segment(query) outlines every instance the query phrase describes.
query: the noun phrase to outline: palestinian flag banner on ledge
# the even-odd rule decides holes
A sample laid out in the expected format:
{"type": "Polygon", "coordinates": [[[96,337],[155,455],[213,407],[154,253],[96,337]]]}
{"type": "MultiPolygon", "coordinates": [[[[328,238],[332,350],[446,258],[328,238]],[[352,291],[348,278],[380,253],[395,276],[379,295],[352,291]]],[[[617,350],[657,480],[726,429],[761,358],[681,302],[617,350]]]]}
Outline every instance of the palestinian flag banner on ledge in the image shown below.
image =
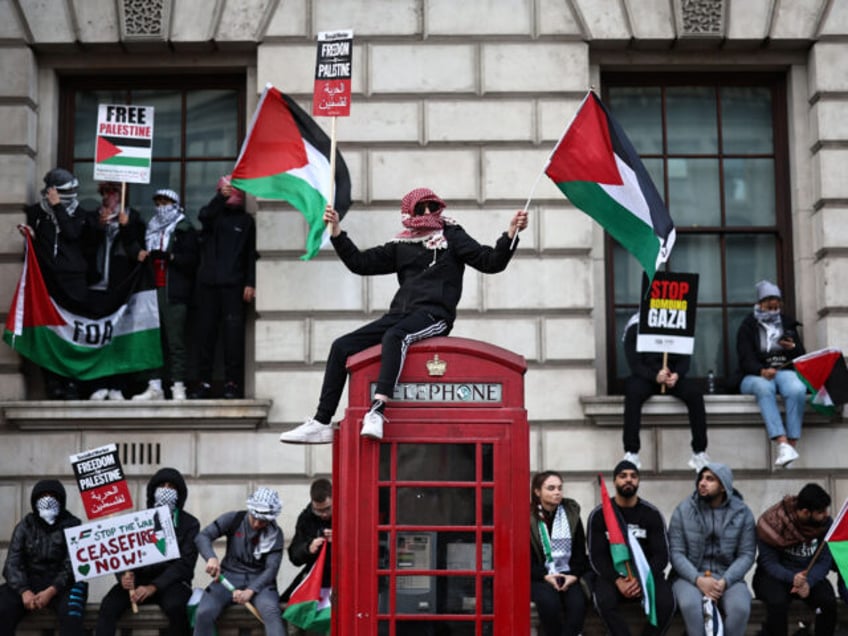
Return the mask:
{"type": "MultiPolygon", "coordinates": [[[[330,157],[331,140],[310,116],[290,98],[268,83],[262,94],[232,175],[232,185],[257,197],[269,199],[285,200],[303,214],[309,226],[305,254],[300,258],[307,260],[315,256],[322,245],[325,231],[323,216],[331,188],[330,157]]],[[[351,205],[351,184],[349,172],[340,152],[336,151],[334,183],[334,207],[342,218],[351,205]]]]}
{"type": "Polygon", "coordinates": [[[331,618],[330,588],[321,588],[326,554],[327,541],[322,544],[318,557],[308,573],[292,593],[287,606],[283,613],[283,618],[287,621],[306,631],[329,634],[331,618]]]}
{"type": "Polygon", "coordinates": [[[35,255],[31,237],[27,235],[23,269],[8,314],[3,340],[17,352],[40,366],[63,376],[85,380],[161,367],[162,363],[157,295],[149,268],[142,265],[136,267],[132,276],[116,290],[115,295],[95,294],[86,308],[61,298],[58,288],[51,296],[35,255]]]}
{"type": "Polygon", "coordinates": [[[556,146],[544,172],[575,206],[593,218],[640,263],[651,281],[658,268],[668,260],[676,238],[676,231],[668,211],[633,145],[594,92],[589,91],[573,120],[556,146]]]}
{"type": "Polygon", "coordinates": [[[829,415],[834,413],[837,408],[848,401],[848,370],[841,350],[834,348],[825,348],[798,357],[792,360],[795,370],[799,377],[813,394],[810,400],[811,406],[818,411],[829,415]]]}

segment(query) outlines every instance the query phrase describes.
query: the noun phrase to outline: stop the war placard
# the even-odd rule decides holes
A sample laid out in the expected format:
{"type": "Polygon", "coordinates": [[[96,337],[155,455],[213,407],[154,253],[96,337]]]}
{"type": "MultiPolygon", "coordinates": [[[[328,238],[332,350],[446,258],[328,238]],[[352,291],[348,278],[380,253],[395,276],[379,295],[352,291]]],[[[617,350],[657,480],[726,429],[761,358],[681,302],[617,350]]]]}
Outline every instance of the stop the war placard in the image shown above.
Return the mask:
{"type": "Polygon", "coordinates": [[[318,32],[318,44],[313,99],[313,116],[349,116],[351,103],[352,56],[353,30],[318,32]]]}
{"type": "Polygon", "coordinates": [[[93,519],[133,508],[133,502],[122,469],[116,444],[111,444],[70,456],[71,462],[88,519],[93,519]]]}
{"type": "Polygon", "coordinates": [[[110,104],[99,104],[95,150],[94,181],[109,181],[150,184],[154,121],[154,108],[150,106],[110,104]]]}
{"type": "Polygon", "coordinates": [[[64,530],[66,542],[75,578],[79,581],[149,565],[180,557],[179,548],[170,511],[167,505],[103,519],[64,530]]]}
{"type": "Polygon", "coordinates": [[[698,274],[688,273],[656,272],[651,283],[643,273],[641,301],[636,349],[640,352],[664,352],[688,355],[693,354],[697,303],[698,281],[698,274]]]}

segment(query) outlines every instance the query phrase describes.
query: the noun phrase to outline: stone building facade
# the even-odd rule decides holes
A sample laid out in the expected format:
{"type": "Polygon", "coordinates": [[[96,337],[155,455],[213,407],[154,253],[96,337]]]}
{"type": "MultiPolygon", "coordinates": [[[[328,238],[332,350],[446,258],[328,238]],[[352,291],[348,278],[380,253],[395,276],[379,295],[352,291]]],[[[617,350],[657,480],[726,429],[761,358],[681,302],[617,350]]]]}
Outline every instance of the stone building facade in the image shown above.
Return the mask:
{"type": "MultiPolygon", "coordinates": [[[[119,77],[142,88],[168,76],[196,78],[212,88],[218,76],[237,77],[248,115],[268,81],[309,107],[318,31],[351,28],[355,33],[352,116],[337,121],[338,142],[350,169],[355,204],[342,226],[364,247],[394,234],[398,225],[398,200],[411,188],[426,184],[449,202],[451,214],[482,242],[493,242],[516,208],[522,208],[549,154],[588,88],[675,76],[745,79],[746,74],[767,75],[783,95],[774,126],[785,141],[778,187],[786,213],[780,275],[804,328],[808,349],[848,345],[848,179],[848,3],[836,0],[259,0],[0,0],[0,214],[0,299],[10,299],[20,270],[20,205],[35,199],[43,174],[62,158],[67,86],[101,76],[119,77]]],[[[347,272],[330,249],[308,263],[299,260],[306,233],[301,216],[283,203],[259,200],[255,209],[259,240],[257,299],[248,334],[247,403],[136,408],[133,414],[117,405],[95,412],[88,405],[32,407],[33,387],[19,359],[5,346],[0,352],[0,407],[4,412],[0,445],[0,547],[28,506],[28,493],[37,474],[69,478],[68,454],[110,442],[125,444],[135,459],[126,465],[139,501],[147,477],[161,465],[178,466],[189,478],[191,511],[206,523],[223,510],[239,507],[249,490],[259,484],[279,487],[286,505],[280,524],[290,536],[313,477],[332,472],[329,447],[280,446],[277,435],[312,414],[330,341],[337,335],[380,314],[395,289],[393,277],[362,279],[347,272]]],[[[611,245],[600,228],[542,178],[529,205],[531,223],[507,272],[492,277],[469,271],[454,335],[484,339],[527,358],[526,395],[531,428],[531,468],[558,468],[568,474],[567,487],[588,512],[597,500],[594,474],[611,468],[620,456],[620,403],[607,397],[616,387],[610,364],[616,343],[612,309],[611,245]]],[[[834,421],[809,426],[798,470],[774,475],[765,432],[751,402],[719,395],[708,398],[711,456],[740,470],[739,485],[757,511],[811,478],[825,483],[837,502],[848,498],[848,474],[837,450],[848,447],[848,433],[834,421]]],[[[690,489],[688,433],[682,411],[660,404],[655,421],[647,417],[642,435],[647,495],[667,513],[690,489]]]]}

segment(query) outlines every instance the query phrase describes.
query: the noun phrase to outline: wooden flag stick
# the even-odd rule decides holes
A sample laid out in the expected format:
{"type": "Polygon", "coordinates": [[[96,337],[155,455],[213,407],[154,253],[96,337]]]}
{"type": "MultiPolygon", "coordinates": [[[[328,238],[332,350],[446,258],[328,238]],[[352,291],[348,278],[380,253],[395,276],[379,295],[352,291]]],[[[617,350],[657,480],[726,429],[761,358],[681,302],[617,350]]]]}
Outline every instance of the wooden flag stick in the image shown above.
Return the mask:
{"type": "Polygon", "coordinates": [[[137,614],[139,610],[138,611],[138,606],[136,602],[132,600],[133,592],[135,590],[127,590],[130,598],[130,602],[132,611],[133,614],[137,614]]]}
{"type": "MultiPolygon", "coordinates": [[[[336,125],[337,117],[333,116],[331,119],[331,135],[330,158],[330,181],[328,199],[329,204],[334,210],[335,180],[336,149],[337,147],[336,125]]],[[[327,229],[330,230],[330,223],[327,223],[327,229]]]]}
{"type": "MultiPolygon", "coordinates": [[[[663,352],[663,369],[667,369],[668,359],[668,352],[663,352]]],[[[664,382],[661,386],[661,392],[662,394],[666,393],[666,385],[664,382]]]]}

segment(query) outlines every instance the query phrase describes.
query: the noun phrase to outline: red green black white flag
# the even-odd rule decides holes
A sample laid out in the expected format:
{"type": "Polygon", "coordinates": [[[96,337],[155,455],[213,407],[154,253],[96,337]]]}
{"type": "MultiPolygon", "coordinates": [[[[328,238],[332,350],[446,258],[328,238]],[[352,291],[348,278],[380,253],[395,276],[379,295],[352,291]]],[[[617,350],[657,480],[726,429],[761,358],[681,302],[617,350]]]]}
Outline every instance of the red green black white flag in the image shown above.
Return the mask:
{"type": "Polygon", "coordinates": [[[675,228],[667,209],[634,147],[624,132],[594,92],[589,91],[580,106],[577,113],[555,148],[544,171],[572,203],[597,221],[615,239],[638,260],[650,280],[661,265],[668,260],[676,238],[675,228]]]}
{"type": "Polygon", "coordinates": [[[825,348],[798,357],[792,360],[793,365],[798,376],[811,392],[810,404],[815,409],[826,414],[833,414],[837,408],[848,401],[848,370],[841,350],[834,348],[825,348]]]}
{"type": "MultiPolygon", "coordinates": [[[[269,84],[264,89],[232,174],[232,185],[260,198],[285,200],[303,214],[309,226],[305,254],[300,258],[307,260],[316,255],[322,244],[325,230],[323,216],[331,188],[330,157],[331,140],[310,116],[289,97],[269,84]]],[[[346,164],[337,149],[335,162],[334,207],[342,218],[351,205],[351,180],[346,164]]]]}
{"type": "Polygon", "coordinates": [[[35,255],[31,237],[27,234],[23,269],[8,313],[3,340],[21,355],[41,366],[63,376],[84,380],[157,368],[162,365],[158,305],[156,293],[149,268],[139,264],[128,280],[111,294],[98,294],[85,308],[61,298],[61,290],[56,284],[50,293],[35,255]]]}
{"type": "Polygon", "coordinates": [[[307,574],[292,593],[287,606],[283,614],[284,619],[306,631],[329,634],[331,618],[330,588],[322,588],[322,582],[326,553],[327,542],[323,542],[318,557],[307,574]]]}
{"type": "Polygon", "coordinates": [[[829,549],[834,562],[837,566],[843,580],[848,581],[848,500],[846,500],[824,539],[829,549]]]}

